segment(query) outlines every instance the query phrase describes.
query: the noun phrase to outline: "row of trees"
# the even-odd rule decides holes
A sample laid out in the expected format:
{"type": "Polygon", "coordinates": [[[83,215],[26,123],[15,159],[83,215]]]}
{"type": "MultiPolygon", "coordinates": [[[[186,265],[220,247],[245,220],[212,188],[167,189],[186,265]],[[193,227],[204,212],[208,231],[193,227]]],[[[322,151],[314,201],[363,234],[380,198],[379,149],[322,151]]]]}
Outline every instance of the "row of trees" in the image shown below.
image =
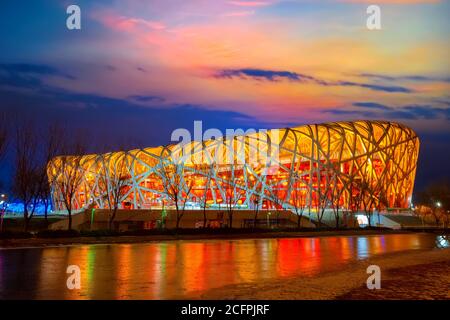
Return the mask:
{"type": "Polygon", "coordinates": [[[326,172],[319,173],[316,184],[313,188],[301,177],[294,175],[292,186],[289,196],[289,202],[286,198],[288,194],[279,192],[274,195],[274,189],[269,190],[269,194],[273,195],[270,199],[280,208],[285,202],[297,216],[297,224],[300,228],[302,218],[307,211],[310,216],[312,210],[315,212],[318,227],[322,225],[326,210],[331,210],[335,221],[335,227],[338,228],[343,224],[342,216],[348,213],[353,215],[362,210],[366,216],[370,227],[374,209],[381,210],[388,207],[388,203],[386,194],[387,186],[377,183],[369,182],[363,177],[352,177],[345,181],[339,171],[326,172]]]}
{"type": "Polygon", "coordinates": [[[3,160],[5,154],[7,149],[9,139],[9,134],[7,126],[7,121],[6,116],[4,113],[0,113],[0,161],[3,160]]]}
{"type": "MultiPolygon", "coordinates": [[[[275,209],[290,209],[297,217],[297,226],[301,228],[301,222],[306,212],[315,211],[318,226],[323,225],[324,215],[327,209],[331,210],[334,216],[336,229],[342,225],[341,218],[344,212],[354,214],[362,209],[371,226],[374,209],[381,210],[389,206],[387,194],[389,186],[384,179],[376,178],[372,175],[347,177],[340,172],[340,167],[330,162],[327,168],[322,168],[316,172],[314,188],[310,185],[306,178],[299,176],[297,172],[292,172],[284,186],[280,186],[278,180],[271,184],[266,183],[265,189],[262,190],[263,181],[264,177],[254,177],[254,179],[243,179],[236,176],[234,165],[229,165],[227,172],[216,178],[220,181],[214,186],[222,192],[221,197],[227,213],[230,228],[233,222],[233,215],[236,207],[242,199],[248,196],[248,190],[252,190],[250,202],[254,208],[253,227],[257,225],[259,211],[263,198],[271,202],[275,209]]],[[[213,172],[217,175],[218,169],[213,165],[207,165],[195,168],[193,173],[186,174],[183,164],[176,164],[165,159],[160,163],[157,175],[161,177],[165,195],[176,211],[176,223],[177,229],[185,211],[186,203],[192,196],[193,183],[187,176],[192,175],[195,179],[196,173],[203,179],[200,195],[196,192],[197,200],[203,210],[203,225],[206,226],[206,213],[208,194],[213,182],[213,172]]]]}
{"type": "Polygon", "coordinates": [[[64,196],[62,200],[69,214],[69,228],[71,228],[71,214],[73,206],[73,197],[81,182],[82,178],[73,164],[79,156],[61,156],[61,168],[67,172],[65,179],[60,179],[56,182],[57,175],[48,175],[48,164],[51,159],[62,154],[74,154],[79,155],[84,153],[85,149],[80,137],[70,136],[63,127],[55,125],[39,125],[31,119],[18,118],[13,115],[0,114],[0,160],[4,160],[6,152],[10,155],[13,168],[13,173],[11,181],[11,198],[23,204],[23,227],[26,232],[29,228],[30,222],[39,206],[43,206],[45,222],[48,226],[48,213],[51,206],[51,185],[53,181],[63,192],[64,196]]]}
{"type": "Polygon", "coordinates": [[[423,191],[417,193],[417,196],[415,201],[416,207],[416,213],[425,221],[433,223],[437,226],[449,227],[450,221],[450,182],[447,180],[441,180],[428,185],[423,191]]]}

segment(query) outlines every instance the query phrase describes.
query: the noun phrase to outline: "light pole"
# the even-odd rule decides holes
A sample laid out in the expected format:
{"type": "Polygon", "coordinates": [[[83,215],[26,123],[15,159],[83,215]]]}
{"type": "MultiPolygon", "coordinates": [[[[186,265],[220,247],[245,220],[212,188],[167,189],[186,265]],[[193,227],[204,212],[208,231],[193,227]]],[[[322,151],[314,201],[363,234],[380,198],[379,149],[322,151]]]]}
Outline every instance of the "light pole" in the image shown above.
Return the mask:
{"type": "MultiPolygon", "coordinates": [[[[441,208],[442,205],[440,201],[437,201],[435,204],[436,208],[439,208],[437,209],[441,208]]],[[[436,222],[437,224],[438,226],[438,222],[436,222]]],[[[437,215],[436,216],[437,218],[437,215]]]]}
{"type": "Polygon", "coordinates": [[[92,208],[91,213],[90,226],[90,230],[92,231],[95,213],[95,208],[92,208]]]}
{"type": "Polygon", "coordinates": [[[3,221],[4,215],[6,211],[7,205],[7,197],[5,194],[1,194],[0,197],[0,213],[1,219],[0,228],[0,232],[4,231],[3,230],[3,221]]]}
{"type": "Polygon", "coordinates": [[[161,220],[161,228],[165,229],[165,221],[167,214],[165,207],[164,200],[165,199],[162,199],[162,203],[161,220]]]}

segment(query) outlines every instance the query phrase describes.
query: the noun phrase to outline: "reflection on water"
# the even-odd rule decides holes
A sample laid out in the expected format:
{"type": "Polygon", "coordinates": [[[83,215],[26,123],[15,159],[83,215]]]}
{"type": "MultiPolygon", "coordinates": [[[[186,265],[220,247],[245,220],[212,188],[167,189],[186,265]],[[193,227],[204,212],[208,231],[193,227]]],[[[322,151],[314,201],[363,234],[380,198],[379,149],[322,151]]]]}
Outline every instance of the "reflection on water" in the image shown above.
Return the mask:
{"type": "Polygon", "coordinates": [[[28,298],[33,299],[163,299],[193,297],[200,292],[230,284],[257,281],[263,279],[294,276],[311,276],[321,272],[339,269],[342,265],[358,259],[363,259],[372,255],[417,249],[428,249],[438,247],[449,247],[449,239],[426,234],[405,234],[399,235],[279,239],[180,241],[173,241],[143,244],[88,245],[65,247],[0,250],[0,299],[28,298]],[[66,271],[67,265],[78,265],[81,270],[81,290],[67,290],[66,285],[67,276],[66,271]]]}

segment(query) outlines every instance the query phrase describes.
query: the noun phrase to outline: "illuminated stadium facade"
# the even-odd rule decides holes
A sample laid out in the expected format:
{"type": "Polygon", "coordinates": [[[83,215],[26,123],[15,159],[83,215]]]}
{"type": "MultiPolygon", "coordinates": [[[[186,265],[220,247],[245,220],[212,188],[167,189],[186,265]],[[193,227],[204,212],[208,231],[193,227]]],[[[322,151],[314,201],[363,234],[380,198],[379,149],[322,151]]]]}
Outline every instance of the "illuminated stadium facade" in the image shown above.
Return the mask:
{"type": "Polygon", "coordinates": [[[178,200],[193,208],[217,209],[223,206],[232,206],[237,209],[287,209],[293,211],[299,207],[313,210],[334,206],[348,210],[357,210],[368,204],[374,209],[399,208],[409,208],[412,194],[419,150],[419,139],[413,130],[401,124],[381,121],[357,121],[319,124],[249,133],[232,137],[223,137],[205,141],[97,155],[71,156],[54,158],[49,164],[48,172],[52,189],[53,204],[56,210],[64,210],[63,200],[64,196],[59,181],[67,178],[67,170],[76,171],[81,180],[73,197],[74,209],[91,208],[112,209],[115,201],[111,194],[119,182],[120,195],[117,199],[119,209],[152,209],[175,206],[173,198],[168,196],[168,184],[175,183],[180,187],[178,200]],[[222,161],[217,161],[219,153],[222,161]],[[253,154],[259,155],[251,160],[253,154]]]}

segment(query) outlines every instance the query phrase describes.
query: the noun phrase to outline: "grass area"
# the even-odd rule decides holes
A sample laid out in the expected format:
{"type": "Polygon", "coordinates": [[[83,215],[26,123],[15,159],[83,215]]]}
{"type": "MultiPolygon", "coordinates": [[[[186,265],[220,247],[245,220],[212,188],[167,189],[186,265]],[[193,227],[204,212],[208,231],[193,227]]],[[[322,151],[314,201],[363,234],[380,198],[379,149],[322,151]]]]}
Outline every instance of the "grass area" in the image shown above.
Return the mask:
{"type": "MultiPolygon", "coordinates": [[[[154,241],[179,240],[224,239],[280,238],[303,237],[343,236],[360,235],[370,235],[415,232],[449,233],[449,230],[436,229],[424,230],[420,229],[402,230],[393,230],[385,228],[375,227],[367,228],[339,229],[327,227],[313,228],[286,228],[282,229],[252,228],[208,228],[186,229],[161,229],[120,231],[106,230],[84,230],[80,231],[72,230],[47,230],[47,225],[44,217],[35,217],[30,221],[29,232],[23,232],[23,218],[4,218],[3,232],[0,232],[0,247],[43,246],[47,245],[105,243],[134,243],[154,241]]],[[[58,221],[61,217],[49,216],[48,224],[58,221]]]]}
{"type": "MultiPolygon", "coordinates": [[[[13,218],[3,218],[3,231],[14,233],[15,232],[22,232],[24,227],[24,218],[15,217],[13,218]]],[[[38,216],[39,217],[34,217],[30,220],[29,225],[28,231],[35,232],[47,229],[47,224],[44,217],[38,216]]],[[[48,216],[48,224],[50,224],[59,221],[62,217],[48,216]]]]}
{"type": "MultiPolygon", "coordinates": [[[[383,231],[388,232],[393,230],[382,228],[368,228],[364,229],[356,228],[352,229],[318,228],[273,228],[269,229],[265,228],[201,228],[165,229],[132,230],[121,232],[107,229],[101,230],[83,230],[79,231],[75,230],[48,230],[44,221],[34,221],[30,228],[31,232],[28,232],[30,237],[43,238],[95,237],[106,237],[147,236],[215,236],[228,235],[232,236],[249,235],[286,234],[309,233],[315,233],[319,232],[323,233],[336,232],[368,232],[372,231],[379,232],[383,231]]],[[[0,233],[0,238],[13,238],[17,233],[21,238],[26,232],[23,232],[23,226],[19,223],[16,225],[12,225],[12,228],[6,228],[3,233],[0,233]]]]}

